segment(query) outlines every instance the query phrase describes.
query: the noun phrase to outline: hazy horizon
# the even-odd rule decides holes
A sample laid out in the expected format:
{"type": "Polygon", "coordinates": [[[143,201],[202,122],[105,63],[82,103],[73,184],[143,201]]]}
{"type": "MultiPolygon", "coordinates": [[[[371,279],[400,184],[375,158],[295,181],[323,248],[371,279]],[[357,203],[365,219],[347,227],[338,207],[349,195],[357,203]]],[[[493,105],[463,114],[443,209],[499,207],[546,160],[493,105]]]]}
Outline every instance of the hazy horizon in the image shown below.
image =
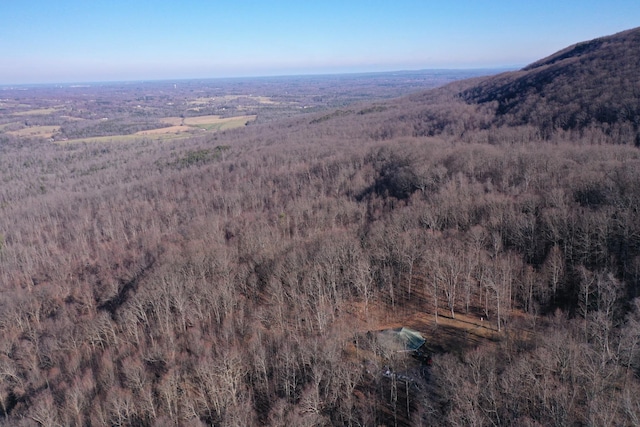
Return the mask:
{"type": "Polygon", "coordinates": [[[509,67],[481,68],[446,68],[389,70],[379,71],[330,72],[324,73],[290,74],[256,75],[248,75],[208,77],[165,78],[151,79],[98,80],[74,81],[61,81],[26,83],[10,83],[6,84],[0,83],[0,90],[4,90],[23,87],[27,88],[34,87],[88,87],[100,85],[146,83],[171,83],[178,84],[182,82],[215,81],[233,80],[274,79],[317,78],[373,76],[380,76],[398,74],[417,74],[442,73],[451,74],[460,73],[474,76],[485,75],[490,75],[522,68],[528,64],[519,64],[509,67]]]}
{"type": "Polygon", "coordinates": [[[251,1],[233,5],[191,0],[178,4],[168,1],[141,0],[133,4],[118,0],[103,5],[76,0],[47,1],[31,0],[0,5],[0,12],[7,18],[0,29],[0,51],[4,53],[0,69],[0,85],[166,80],[339,74],[439,69],[501,69],[522,66],[577,42],[611,34],[635,27],[640,16],[640,3],[628,0],[618,0],[604,4],[592,0],[557,3],[546,0],[530,4],[518,4],[504,0],[483,4],[468,0],[445,4],[413,0],[340,2],[336,0],[307,4],[287,0],[271,2],[251,1]]]}

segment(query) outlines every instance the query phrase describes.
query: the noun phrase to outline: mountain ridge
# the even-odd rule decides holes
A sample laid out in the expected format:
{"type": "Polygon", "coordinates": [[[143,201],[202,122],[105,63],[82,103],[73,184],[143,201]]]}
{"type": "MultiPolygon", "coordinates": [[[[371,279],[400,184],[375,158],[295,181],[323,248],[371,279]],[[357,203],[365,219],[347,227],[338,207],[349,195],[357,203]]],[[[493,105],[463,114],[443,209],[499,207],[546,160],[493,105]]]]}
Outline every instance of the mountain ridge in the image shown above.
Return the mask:
{"type": "Polygon", "coordinates": [[[531,124],[541,128],[547,134],[555,130],[583,130],[590,127],[596,127],[608,133],[621,133],[625,136],[635,138],[635,143],[640,145],[640,135],[638,131],[640,120],[640,89],[637,84],[637,71],[640,67],[640,27],[612,35],[578,43],[537,61],[517,71],[504,73],[483,80],[476,85],[459,90],[458,96],[469,104],[495,104],[496,119],[493,124],[513,126],[531,124]]]}

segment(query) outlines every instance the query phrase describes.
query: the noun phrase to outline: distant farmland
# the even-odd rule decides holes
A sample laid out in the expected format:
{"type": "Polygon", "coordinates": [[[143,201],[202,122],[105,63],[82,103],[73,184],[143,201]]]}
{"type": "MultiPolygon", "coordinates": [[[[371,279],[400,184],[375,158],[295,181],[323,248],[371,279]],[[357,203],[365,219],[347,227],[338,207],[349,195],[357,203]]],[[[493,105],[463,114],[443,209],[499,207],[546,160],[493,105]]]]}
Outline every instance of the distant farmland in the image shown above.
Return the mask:
{"type": "Polygon", "coordinates": [[[161,119],[161,122],[171,126],[161,128],[141,131],[128,135],[115,135],[74,139],[63,141],[61,143],[92,142],[122,142],[133,141],[145,137],[150,137],[157,140],[164,140],[182,138],[190,136],[195,133],[199,132],[222,131],[242,127],[251,121],[255,120],[256,116],[252,115],[222,118],[216,115],[203,116],[185,118],[175,117],[168,117],[161,119]]]}
{"type": "Polygon", "coordinates": [[[255,120],[256,116],[252,115],[232,117],[222,118],[217,115],[204,116],[184,118],[176,117],[169,117],[161,119],[161,122],[172,126],[162,128],[142,131],[138,132],[137,135],[154,135],[175,133],[192,132],[197,129],[219,131],[241,127],[245,126],[249,122],[255,120]]]}
{"type": "Polygon", "coordinates": [[[41,126],[31,126],[27,127],[17,130],[8,132],[9,134],[20,137],[51,138],[53,134],[54,134],[60,130],[60,126],[56,125],[43,125],[41,126]]]}
{"type": "Polygon", "coordinates": [[[200,116],[198,117],[189,117],[185,118],[177,117],[166,117],[160,120],[162,122],[172,126],[164,128],[140,131],[136,135],[158,135],[170,133],[174,133],[191,132],[195,129],[216,130],[216,131],[243,127],[249,122],[256,119],[256,116],[245,116],[220,118],[220,116],[200,116]]]}
{"type": "Polygon", "coordinates": [[[13,115],[16,116],[28,116],[47,115],[55,113],[59,111],[65,107],[51,107],[49,108],[40,108],[23,111],[14,112],[13,115]]]}
{"type": "Polygon", "coordinates": [[[207,130],[214,130],[218,131],[231,129],[245,126],[249,121],[255,120],[256,116],[252,115],[234,117],[222,118],[220,116],[213,115],[209,116],[191,117],[184,119],[184,125],[188,126],[192,126],[207,130]]]}

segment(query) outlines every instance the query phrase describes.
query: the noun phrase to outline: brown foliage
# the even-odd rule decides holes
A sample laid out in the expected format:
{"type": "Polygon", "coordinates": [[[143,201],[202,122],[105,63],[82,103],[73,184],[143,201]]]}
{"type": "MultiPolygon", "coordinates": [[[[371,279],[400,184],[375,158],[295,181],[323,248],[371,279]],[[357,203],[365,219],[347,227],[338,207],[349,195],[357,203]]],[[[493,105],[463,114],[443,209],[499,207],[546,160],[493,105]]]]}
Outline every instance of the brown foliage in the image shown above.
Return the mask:
{"type": "Polygon", "coordinates": [[[58,146],[26,141],[3,143],[0,169],[0,422],[9,425],[370,425],[387,422],[439,425],[508,425],[633,424],[638,421],[638,326],[635,297],[640,296],[639,153],[635,147],[588,145],[588,138],[566,142],[559,132],[546,144],[534,128],[491,128],[492,107],[461,104],[450,87],[437,92],[409,97],[358,113],[295,118],[168,144],[159,142],[58,146]],[[418,312],[436,316],[482,318],[482,330],[496,330],[497,342],[436,358],[429,376],[415,375],[411,383],[381,376],[383,362],[410,369],[408,361],[353,347],[354,336],[418,312]],[[225,155],[174,167],[178,159],[228,145],[225,155]],[[531,315],[519,323],[522,311],[531,315]]]}

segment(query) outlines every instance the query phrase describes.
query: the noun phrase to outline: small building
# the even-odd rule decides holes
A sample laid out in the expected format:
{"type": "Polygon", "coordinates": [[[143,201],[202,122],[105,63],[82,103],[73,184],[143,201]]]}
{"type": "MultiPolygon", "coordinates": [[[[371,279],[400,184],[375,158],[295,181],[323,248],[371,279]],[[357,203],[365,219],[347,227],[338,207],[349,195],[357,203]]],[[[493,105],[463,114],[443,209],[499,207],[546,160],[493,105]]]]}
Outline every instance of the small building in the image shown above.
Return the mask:
{"type": "Polygon", "coordinates": [[[390,356],[390,353],[406,353],[411,356],[426,364],[430,364],[431,360],[431,352],[427,349],[426,340],[418,331],[405,327],[401,327],[379,331],[375,335],[376,341],[379,348],[390,356]]]}
{"type": "Polygon", "coordinates": [[[377,338],[379,345],[388,351],[405,352],[414,352],[420,349],[425,344],[426,340],[419,332],[409,328],[402,327],[391,329],[383,330],[379,332],[377,338]]]}

